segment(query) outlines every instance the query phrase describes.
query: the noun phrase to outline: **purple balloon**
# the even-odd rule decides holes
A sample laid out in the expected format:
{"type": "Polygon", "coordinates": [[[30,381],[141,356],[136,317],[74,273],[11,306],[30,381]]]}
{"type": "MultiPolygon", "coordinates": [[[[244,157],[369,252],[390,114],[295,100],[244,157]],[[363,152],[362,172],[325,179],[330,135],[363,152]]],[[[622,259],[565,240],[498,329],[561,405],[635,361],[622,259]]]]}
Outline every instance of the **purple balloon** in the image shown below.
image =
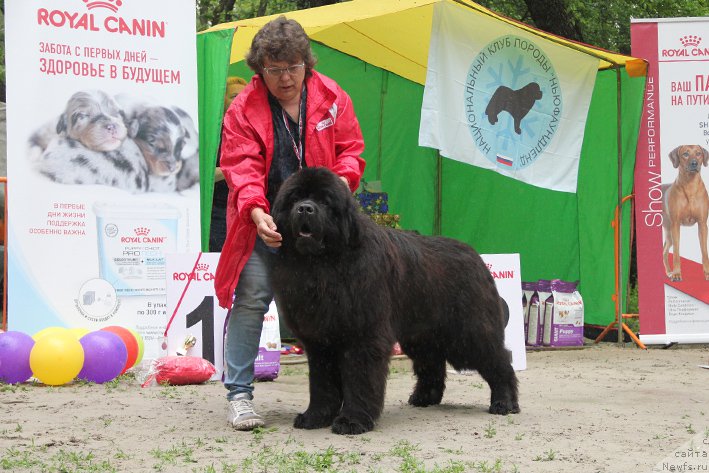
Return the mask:
{"type": "Polygon", "coordinates": [[[84,363],[82,369],[76,377],[82,379],[96,383],[103,383],[114,379],[120,374],[127,360],[128,353],[125,344],[119,336],[114,333],[102,330],[98,330],[85,335],[79,340],[84,350],[84,363]]]}
{"type": "Polygon", "coordinates": [[[24,382],[32,376],[32,372],[29,361],[30,353],[34,344],[32,337],[24,333],[16,331],[9,331],[0,334],[0,381],[5,383],[12,384],[24,382]]]}

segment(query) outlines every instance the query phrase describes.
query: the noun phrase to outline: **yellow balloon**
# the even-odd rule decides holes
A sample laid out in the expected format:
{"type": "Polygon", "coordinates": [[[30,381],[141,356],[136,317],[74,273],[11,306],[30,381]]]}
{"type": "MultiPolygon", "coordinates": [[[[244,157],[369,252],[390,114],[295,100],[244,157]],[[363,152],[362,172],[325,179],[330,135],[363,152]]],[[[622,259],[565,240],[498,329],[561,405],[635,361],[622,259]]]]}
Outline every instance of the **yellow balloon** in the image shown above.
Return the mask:
{"type": "Polygon", "coordinates": [[[67,328],[55,326],[51,326],[53,327],[48,327],[41,330],[35,333],[32,337],[35,341],[35,342],[44,337],[50,335],[57,333],[62,333],[70,331],[67,328]]]}
{"type": "Polygon", "coordinates": [[[83,347],[76,337],[67,330],[63,332],[57,332],[46,335],[36,341],[30,353],[30,367],[35,377],[45,384],[50,385],[61,385],[69,382],[77,376],[83,367],[84,359],[83,347]]]}
{"type": "Polygon", "coordinates": [[[138,354],[136,360],[136,361],[133,366],[137,366],[142,360],[144,353],[144,342],[142,336],[136,331],[132,329],[128,328],[128,329],[135,338],[138,344],[138,354]]]}
{"type": "Polygon", "coordinates": [[[91,331],[85,328],[72,328],[68,330],[71,333],[78,339],[80,339],[91,331]]]}

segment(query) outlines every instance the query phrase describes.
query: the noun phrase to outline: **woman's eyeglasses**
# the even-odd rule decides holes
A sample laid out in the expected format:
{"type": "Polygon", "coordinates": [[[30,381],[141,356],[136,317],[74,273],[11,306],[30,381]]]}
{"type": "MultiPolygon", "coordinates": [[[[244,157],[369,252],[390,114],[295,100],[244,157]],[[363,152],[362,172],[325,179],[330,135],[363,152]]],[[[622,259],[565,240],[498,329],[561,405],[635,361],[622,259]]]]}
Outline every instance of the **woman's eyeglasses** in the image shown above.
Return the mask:
{"type": "Polygon", "coordinates": [[[267,75],[273,77],[279,77],[286,73],[292,76],[300,72],[304,67],[304,62],[299,64],[293,65],[284,68],[274,67],[264,67],[263,72],[267,75]]]}

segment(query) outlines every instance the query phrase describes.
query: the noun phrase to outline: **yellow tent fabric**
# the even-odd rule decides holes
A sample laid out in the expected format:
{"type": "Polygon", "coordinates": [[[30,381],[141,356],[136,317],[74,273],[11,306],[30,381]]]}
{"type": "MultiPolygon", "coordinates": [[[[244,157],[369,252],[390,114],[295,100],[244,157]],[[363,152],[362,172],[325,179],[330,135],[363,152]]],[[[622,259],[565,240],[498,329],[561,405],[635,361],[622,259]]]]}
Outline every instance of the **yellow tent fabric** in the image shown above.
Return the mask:
{"type": "MultiPolygon", "coordinates": [[[[645,75],[646,65],[645,61],[582,44],[543,32],[525,24],[497,14],[475,3],[465,0],[352,0],[352,1],[286,13],[287,18],[293,18],[301,24],[312,39],[347,54],[394,73],[419,84],[425,83],[430,35],[434,5],[440,2],[447,2],[461,8],[471,9],[508,23],[533,34],[561,44],[598,58],[600,69],[624,66],[631,77],[645,75]]],[[[273,15],[217,25],[204,32],[235,28],[230,62],[237,62],[243,59],[256,32],[266,23],[279,15],[273,15]]]]}

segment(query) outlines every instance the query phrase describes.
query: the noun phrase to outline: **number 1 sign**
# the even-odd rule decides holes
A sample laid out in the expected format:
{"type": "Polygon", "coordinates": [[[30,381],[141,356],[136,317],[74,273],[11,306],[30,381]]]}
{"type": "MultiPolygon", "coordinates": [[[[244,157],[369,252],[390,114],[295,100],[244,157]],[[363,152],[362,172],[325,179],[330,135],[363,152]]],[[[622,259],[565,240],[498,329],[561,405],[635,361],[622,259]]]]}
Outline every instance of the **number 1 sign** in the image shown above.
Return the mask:
{"type": "Polygon", "coordinates": [[[201,357],[213,363],[217,370],[212,380],[220,379],[223,368],[223,354],[224,326],[227,310],[219,307],[214,291],[213,282],[220,253],[178,253],[166,255],[167,293],[167,355],[174,355],[178,353],[201,357]]]}

